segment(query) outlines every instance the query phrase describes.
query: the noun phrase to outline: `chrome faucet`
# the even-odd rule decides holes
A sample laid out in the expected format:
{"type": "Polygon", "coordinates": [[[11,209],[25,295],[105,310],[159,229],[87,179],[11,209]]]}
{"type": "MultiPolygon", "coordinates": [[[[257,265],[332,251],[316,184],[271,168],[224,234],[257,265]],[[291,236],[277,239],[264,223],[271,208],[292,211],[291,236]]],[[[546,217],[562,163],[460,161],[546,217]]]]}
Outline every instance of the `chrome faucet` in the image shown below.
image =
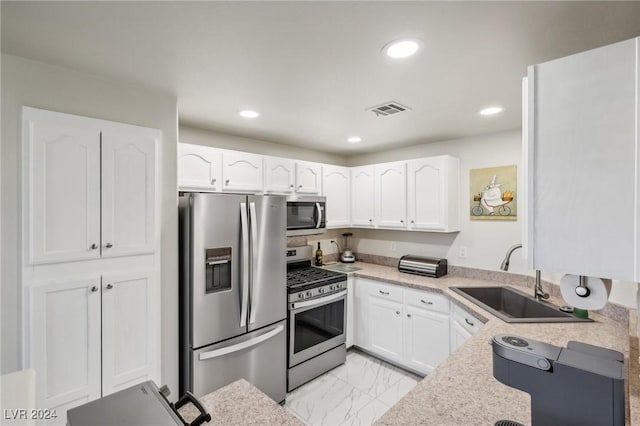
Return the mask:
{"type": "MultiPolygon", "coordinates": [[[[541,284],[541,275],[540,270],[536,270],[534,292],[534,298],[539,301],[542,299],[549,299],[549,294],[543,291],[541,284]]],[[[509,248],[501,265],[500,269],[504,271],[508,271],[510,258],[513,252],[518,248],[522,248],[522,244],[516,244],[509,248]]]]}

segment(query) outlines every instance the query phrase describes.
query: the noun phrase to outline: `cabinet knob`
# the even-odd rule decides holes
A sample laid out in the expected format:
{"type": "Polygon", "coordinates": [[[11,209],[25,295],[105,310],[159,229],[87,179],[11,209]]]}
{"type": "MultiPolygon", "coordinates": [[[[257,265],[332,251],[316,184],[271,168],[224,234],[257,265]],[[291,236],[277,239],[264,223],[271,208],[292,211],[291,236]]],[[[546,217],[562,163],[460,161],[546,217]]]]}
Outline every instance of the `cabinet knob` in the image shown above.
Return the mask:
{"type": "Polygon", "coordinates": [[[215,185],[216,181],[215,177],[214,179],[211,179],[211,185],[215,185]]]}
{"type": "Polygon", "coordinates": [[[298,185],[298,188],[302,188],[304,186],[302,185],[298,185]]]}
{"type": "Polygon", "coordinates": [[[94,243],[89,247],[93,250],[96,250],[98,247],[99,246],[95,243],[94,243]]]}
{"type": "Polygon", "coordinates": [[[113,285],[111,284],[107,284],[106,288],[109,289],[107,290],[113,289],[113,285]]]}
{"type": "Polygon", "coordinates": [[[106,249],[107,248],[111,248],[113,247],[112,243],[108,242],[105,244],[106,249]]]}
{"type": "Polygon", "coordinates": [[[404,223],[404,220],[400,220],[400,223],[404,223]]]}
{"type": "Polygon", "coordinates": [[[411,318],[411,314],[407,314],[407,317],[410,318],[411,318]]]}
{"type": "Polygon", "coordinates": [[[381,290],[379,290],[379,293],[383,295],[389,295],[389,292],[385,292],[381,290]]]}
{"type": "Polygon", "coordinates": [[[292,184],[291,183],[290,188],[294,188],[294,185],[292,184]]]}
{"type": "Polygon", "coordinates": [[[92,288],[91,286],[91,290],[92,292],[96,292],[98,291],[98,287],[97,286],[93,286],[92,288]]]}
{"type": "Polygon", "coordinates": [[[396,311],[396,314],[399,315],[400,315],[400,311],[396,311]]]}
{"type": "Polygon", "coordinates": [[[433,302],[429,301],[426,301],[421,299],[420,301],[425,304],[429,305],[433,305],[433,302]]]}
{"type": "Polygon", "coordinates": [[[230,180],[228,179],[226,180],[225,181],[225,185],[229,185],[230,180]]]}
{"type": "Polygon", "coordinates": [[[369,222],[372,222],[372,219],[369,219],[369,222]]]}
{"type": "Polygon", "coordinates": [[[416,222],[413,220],[409,221],[413,224],[416,222]]]}

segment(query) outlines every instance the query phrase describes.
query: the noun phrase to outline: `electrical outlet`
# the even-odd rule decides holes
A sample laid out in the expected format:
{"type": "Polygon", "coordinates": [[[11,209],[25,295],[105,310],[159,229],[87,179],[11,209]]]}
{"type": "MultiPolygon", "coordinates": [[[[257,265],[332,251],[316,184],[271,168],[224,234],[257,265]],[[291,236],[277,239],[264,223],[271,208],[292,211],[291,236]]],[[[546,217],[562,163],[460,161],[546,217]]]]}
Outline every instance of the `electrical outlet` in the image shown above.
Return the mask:
{"type": "Polygon", "coordinates": [[[390,250],[394,252],[397,250],[396,242],[391,242],[390,245],[390,250]]]}
{"type": "Polygon", "coordinates": [[[460,246],[459,249],[459,258],[467,258],[467,247],[465,246],[460,246]]]}

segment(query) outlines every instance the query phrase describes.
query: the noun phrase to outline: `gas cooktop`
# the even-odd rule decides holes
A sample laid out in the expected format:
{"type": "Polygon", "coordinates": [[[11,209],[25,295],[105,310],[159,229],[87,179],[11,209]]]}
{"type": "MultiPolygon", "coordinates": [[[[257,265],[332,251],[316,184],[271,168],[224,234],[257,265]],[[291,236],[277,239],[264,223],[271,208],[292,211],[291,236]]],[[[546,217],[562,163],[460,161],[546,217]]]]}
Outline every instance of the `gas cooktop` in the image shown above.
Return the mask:
{"type": "Polygon", "coordinates": [[[345,274],[315,267],[304,267],[289,271],[287,274],[287,284],[288,292],[294,292],[306,289],[347,280],[347,275],[345,274]]]}

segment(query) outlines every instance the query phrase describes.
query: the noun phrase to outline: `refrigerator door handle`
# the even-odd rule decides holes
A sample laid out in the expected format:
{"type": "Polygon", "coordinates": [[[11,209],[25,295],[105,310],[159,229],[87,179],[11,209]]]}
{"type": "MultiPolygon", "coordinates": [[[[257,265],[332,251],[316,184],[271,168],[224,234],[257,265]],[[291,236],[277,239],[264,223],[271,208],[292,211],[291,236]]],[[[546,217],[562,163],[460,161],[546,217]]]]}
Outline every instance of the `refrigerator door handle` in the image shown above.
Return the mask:
{"type": "Polygon", "coordinates": [[[317,218],[316,228],[319,229],[321,225],[322,221],[322,211],[320,203],[315,203],[315,207],[317,211],[317,215],[318,219],[317,218]]]}
{"type": "Polygon", "coordinates": [[[249,324],[254,324],[256,319],[257,305],[253,303],[256,299],[254,296],[255,289],[257,282],[257,257],[256,252],[258,249],[258,237],[256,213],[256,207],[254,202],[250,202],[249,206],[251,233],[251,281],[250,314],[249,324]]]}
{"type": "Polygon", "coordinates": [[[241,295],[241,308],[240,327],[245,327],[247,318],[248,304],[249,278],[249,245],[247,209],[246,203],[240,203],[240,208],[242,232],[242,246],[241,250],[242,262],[241,278],[242,282],[241,295]]]}
{"type": "Polygon", "coordinates": [[[207,352],[201,353],[198,358],[201,361],[222,356],[225,355],[243,350],[257,345],[275,336],[284,331],[284,325],[281,324],[274,329],[264,334],[240,343],[214,350],[207,352]]]}

